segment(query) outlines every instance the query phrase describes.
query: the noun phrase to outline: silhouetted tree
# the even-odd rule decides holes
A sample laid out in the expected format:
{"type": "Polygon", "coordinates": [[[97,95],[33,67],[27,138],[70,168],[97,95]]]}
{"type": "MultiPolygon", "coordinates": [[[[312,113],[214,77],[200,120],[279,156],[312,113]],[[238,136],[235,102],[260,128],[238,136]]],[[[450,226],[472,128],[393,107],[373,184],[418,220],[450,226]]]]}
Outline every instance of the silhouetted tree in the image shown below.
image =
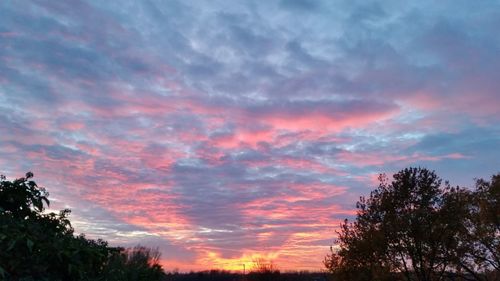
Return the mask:
{"type": "Polygon", "coordinates": [[[59,214],[51,213],[47,214],[43,213],[45,206],[49,206],[48,194],[44,188],[38,187],[32,179],[33,173],[27,173],[25,177],[17,179],[11,182],[2,176],[0,183],[0,250],[0,274],[8,279],[16,280],[28,277],[39,280],[49,279],[56,280],[69,280],[86,271],[83,265],[91,262],[80,259],[76,260],[72,258],[83,240],[73,238],[73,230],[67,217],[70,212],[69,210],[62,210],[59,214]]]}
{"type": "Polygon", "coordinates": [[[27,173],[25,177],[8,182],[4,176],[0,176],[0,280],[48,280],[52,281],[93,280],[160,280],[163,274],[161,267],[158,263],[159,257],[159,251],[141,247],[125,250],[126,249],[109,247],[107,241],[86,239],[84,235],[75,236],[68,217],[70,210],[63,210],[58,213],[44,213],[45,207],[49,205],[48,192],[34,182],[32,173],[27,173]]]}
{"type": "Polygon", "coordinates": [[[325,266],[343,280],[387,280],[402,279],[427,281],[444,279],[447,271],[453,269],[454,265],[452,252],[457,243],[455,237],[459,230],[460,225],[456,222],[461,220],[452,208],[445,204],[447,195],[457,190],[450,187],[448,183],[443,184],[441,179],[432,171],[422,168],[407,168],[394,175],[392,183],[384,174],[379,177],[380,185],[372,192],[368,198],[361,197],[357,205],[358,212],[355,220],[352,224],[346,220],[341,226],[336,247],[332,249],[332,254],[326,257],[325,266]]]}
{"type": "Polygon", "coordinates": [[[113,281],[138,281],[161,280],[165,274],[159,262],[160,256],[158,249],[153,249],[142,246],[136,246],[136,247],[125,249],[121,248],[118,253],[114,255],[110,258],[105,271],[106,280],[113,281]]]}
{"type": "Polygon", "coordinates": [[[260,258],[253,261],[253,267],[248,275],[248,279],[250,280],[263,281],[267,281],[276,280],[280,277],[280,272],[277,267],[272,261],[268,261],[260,258]]]}
{"type": "Polygon", "coordinates": [[[458,271],[467,273],[471,279],[478,280],[500,280],[500,173],[493,176],[489,182],[482,179],[476,180],[475,190],[468,190],[462,189],[450,194],[447,199],[447,205],[462,219],[451,223],[456,223],[460,226],[459,231],[455,237],[455,246],[453,249],[453,255],[455,264],[458,271]]]}
{"type": "Polygon", "coordinates": [[[477,250],[474,257],[484,270],[491,270],[496,273],[495,280],[500,280],[500,174],[493,176],[490,182],[481,179],[477,181],[476,186],[475,199],[474,203],[476,212],[473,215],[474,229],[473,236],[477,242],[477,250]]]}

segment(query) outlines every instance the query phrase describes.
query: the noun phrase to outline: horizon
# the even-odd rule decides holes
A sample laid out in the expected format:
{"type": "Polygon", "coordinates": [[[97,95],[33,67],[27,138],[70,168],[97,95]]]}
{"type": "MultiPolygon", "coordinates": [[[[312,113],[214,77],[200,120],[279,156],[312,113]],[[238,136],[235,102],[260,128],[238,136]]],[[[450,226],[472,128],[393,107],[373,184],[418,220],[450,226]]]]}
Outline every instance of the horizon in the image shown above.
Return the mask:
{"type": "Polygon", "coordinates": [[[91,238],[102,238],[117,246],[143,245],[160,249],[164,271],[222,270],[249,270],[256,259],[274,263],[279,270],[324,270],[322,262],[336,236],[335,232],[343,218],[354,218],[356,200],[378,186],[377,176],[382,172],[391,175],[408,166],[425,166],[453,185],[472,187],[476,178],[488,179],[500,170],[500,55],[500,38],[495,35],[500,22],[500,2],[455,1],[404,3],[397,1],[344,1],[280,0],[265,2],[239,1],[118,1],[111,3],[73,0],[69,1],[2,1],[0,7],[0,173],[12,180],[31,170],[37,183],[50,191],[51,210],[70,208],[73,228],[91,238]]]}

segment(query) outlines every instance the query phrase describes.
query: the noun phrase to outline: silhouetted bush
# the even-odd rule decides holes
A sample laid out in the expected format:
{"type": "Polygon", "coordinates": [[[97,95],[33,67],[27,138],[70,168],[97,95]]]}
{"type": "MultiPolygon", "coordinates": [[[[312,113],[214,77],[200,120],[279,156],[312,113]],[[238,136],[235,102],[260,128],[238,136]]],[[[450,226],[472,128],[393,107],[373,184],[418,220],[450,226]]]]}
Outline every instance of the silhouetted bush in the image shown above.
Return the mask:
{"type": "Polygon", "coordinates": [[[107,241],[87,239],[84,235],[75,236],[68,217],[70,210],[63,210],[58,213],[44,213],[45,206],[49,206],[48,193],[44,188],[40,187],[32,180],[33,174],[28,172],[25,177],[8,182],[4,176],[0,176],[0,280],[14,281],[21,280],[73,281],[82,280],[90,281],[95,280],[161,280],[164,272],[158,263],[159,255],[158,251],[142,247],[128,249],[109,247],[107,241]]]}

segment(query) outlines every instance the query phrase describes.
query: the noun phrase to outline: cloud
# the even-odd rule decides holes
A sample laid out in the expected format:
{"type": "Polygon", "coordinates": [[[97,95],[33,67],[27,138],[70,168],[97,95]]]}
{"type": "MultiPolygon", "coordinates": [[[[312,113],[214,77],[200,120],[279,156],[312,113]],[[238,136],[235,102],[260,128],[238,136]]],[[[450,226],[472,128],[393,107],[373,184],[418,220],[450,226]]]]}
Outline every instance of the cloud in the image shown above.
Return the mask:
{"type": "Polygon", "coordinates": [[[455,184],[470,185],[473,177],[489,177],[498,166],[499,112],[498,82],[500,41],[493,35],[499,23],[497,3],[437,3],[426,1],[409,4],[393,2],[323,1],[284,1],[253,3],[222,1],[203,3],[180,1],[107,2],[74,0],[66,2],[36,1],[1,2],[0,7],[0,170],[11,178],[32,170],[40,184],[50,189],[54,209],[72,207],[76,230],[120,244],[131,245],[139,242],[161,247],[166,269],[177,267],[184,270],[217,267],[233,268],[258,257],[272,258],[282,269],[318,269],[333,240],[339,221],[354,214],[355,201],[375,186],[377,173],[392,173],[411,165],[427,166],[455,184]]]}

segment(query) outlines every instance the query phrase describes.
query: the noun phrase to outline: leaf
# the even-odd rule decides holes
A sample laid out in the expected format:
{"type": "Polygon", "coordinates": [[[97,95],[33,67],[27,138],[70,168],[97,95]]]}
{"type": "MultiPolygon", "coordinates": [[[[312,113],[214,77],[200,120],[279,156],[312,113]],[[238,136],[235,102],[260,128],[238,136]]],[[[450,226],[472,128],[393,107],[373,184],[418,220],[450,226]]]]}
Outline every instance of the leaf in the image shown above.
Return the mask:
{"type": "Polygon", "coordinates": [[[28,239],[27,240],[27,246],[30,252],[32,252],[33,246],[34,246],[34,242],[32,240],[28,239]]]}
{"type": "Polygon", "coordinates": [[[39,212],[40,210],[40,212],[44,210],[43,202],[43,198],[36,198],[36,201],[33,202],[33,204],[36,208],[36,210],[37,208],[39,212]]]}
{"type": "Polygon", "coordinates": [[[47,197],[46,198],[45,196],[41,198],[46,204],[48,208],[50,206],[50,202],[47,197]]]}
{"type": "Polygon", "coordinates": [[[15,240],[13,240],[9,245],[7,249],[7,251],[9,251],[13,249],[17,241],[15,240]]]}

